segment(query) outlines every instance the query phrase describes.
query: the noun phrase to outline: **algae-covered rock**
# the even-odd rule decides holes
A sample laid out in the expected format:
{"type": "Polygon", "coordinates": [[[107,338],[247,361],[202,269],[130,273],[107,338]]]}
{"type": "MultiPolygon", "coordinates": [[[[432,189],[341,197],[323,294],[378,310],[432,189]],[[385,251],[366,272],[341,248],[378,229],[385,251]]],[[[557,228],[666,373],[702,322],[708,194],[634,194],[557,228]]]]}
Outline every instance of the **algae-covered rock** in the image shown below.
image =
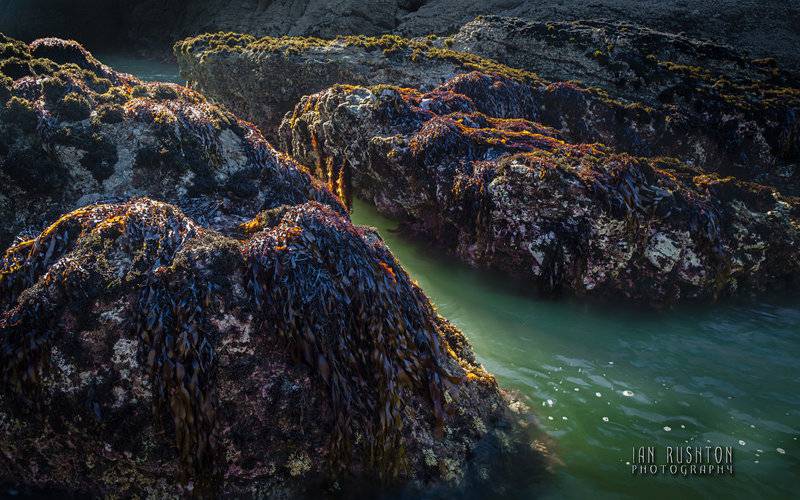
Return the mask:
{"type": "Polygon", "coordinates": [[[350,187],[385,214],[400,220],[411,230],[437,242],[473,265],[499,270],[526,280],[542,292],[623,297],[659,304],[795,286],[800,275],[800,241],[798,200],[765,186],[702,172],[675,159],[638,157],[618,152],[604,145],[565,142],[567,134],[541,124],[507,117],[524,111],[515,81],[473,73],[461,75],[428,93],[403,88],[338,86],[302,99],[280,127],[284,148],[309,166],[347,203],[350,187]]]}
{"type": "Polygon", "coordinates": [[[316,202],[275,208],[244,224],[236,238],[202,227],[174,206],[142,198],[123,203],[92,205],[67,214],[33,239],[11,247],[0,262],[0,439],[5,467],[0,468],[0,483],[98,496],[230,495],[243,496],[310,495],[346,488],[350,480],[376,477],[376,486],[411,480],[419,487],[512,488],[493,479],[510,460],[528,461],[527,474],[541,470],[541,457],[506,411],[508,406],[492,377],[479,366],[462,334],[439,315],[372,230],[351,226],[347,216],[316,202]]]}
{"type": "Polygon", "coordinates": [[[5,247],[22,229],[41,229],[42,225],[79,206],[96,201],[146,195],[179,204],[206,224],[215,224],[217,219],[227,217],[247,219],[264,209],[316,199],[337,207],[337,202],[327,191],[301,171],[293,161],[275,151],[255,128],[193,91],[173,84],[145,83],[101,64],[76,42],[50,38],[34,41],[30,45],[0,36],[0,181],[4,187],[0,196],[0,246],[5,247]]]}
{"type": "Polygon", "coordinates": [[[330,37],[345,34],[375,35],[389,32],[408,36],[449,35],[479,15],[515,16],[531,20],[572,21],[583,19],[604,19],[646,25],[659,30],[684,31],[693,36],[745,49],[757,57],[776,57],[783,64],[800,70],[800,55],[795,49],[800,43],[800,34],[796,27],[800,13],[800,6],[795,2],[783,0],[722,0],[689,2],[685,0],[546,0],[542,1],[502,0],[302,0],[282,1],[245,0],[139,0],[134,3],[124,0],[28,0],[5,3],[0,11],[0,29],[25,40],[45,36],[71,36],[93,45],[106,44],[162,57],[176,40],[208,31],[239,31],[261,36],[296,35],[330,37]]]}
{"type": "MultiPolygon", "coordinates": [[[[672,155],[708,171],[781,186],[797,193],[800,187],[797,164],[800,159],[800,114],[800,90],[795,79],[766,64],[761,73],[756,64],[747,70],[725,69],[738,60],[721,52],[719,65],[708,71],[680,61],[659,60],[657,55],[646,54],[625,64],[643,63],[647,67],[631,83],[630,92],[611,92],[602,88],[586,87],[567,80],[584,77],[588,70],[577,64],[560,66],[563,51],[574,61],[577,49],[546,46],[535,53],[546,62],[529,66],[560,69],[552,74],[562,80],[551,82],[530,71],[504,65],[494,60],[450,48],[452,39],[408,39],[390,35],[379,37],[342,37],[332,40],[299,37],[263,38],[231,33],[201,35],[180,42],[174,47],[183,75],[194,85],[271,134],[280,116],[302,95],[320,91],[335,83],[362,85],[390,84],[428,91],[456,75],[477,70],[508,79],[498,88],[477,87],[483,94],[480,106],[499,101],[505,109],[481,109],[498,117],[530,119],[558,129],[566,139],[576,142],[598,142],[638,156],[672,155]],[[642,95],[637,97],[636,84],[642,86],[642,95]]],[[[682,53],[686,38],[663,36],[656,42],[677,47],[662,54],[682,53]]],[[[481,41],[461,42],[463,48],[480,51],[481,41]]],[[[526,57],[505,57],[513,63],[529,61],[526,57]]],[[[554,28],[547,36],[567,36],[554,28]]],[[[632,36],[634,43],[647,36],[632,36]]],[[[608,60],[609,65],[622,65],[615,60],[608,60]]],[[[626,80],[630,75],[624,74],[616,79],[626,80]]],[[[597,77],[588,81],[612,79],[597,77]]],[[[470,95],[466,88],[457,91],[470,95]]]]}
{"type": "Polygon", "coordinates": [[[757,106],[782,87],[789,92],[800,87],[796,74],[781,67],[772,59],[753,59],[746,53],[724,45],[634,24],[599,20],[583,20],[567,22],[537,21],[497,16],[482,16],[464,26],[445,41],[452,49],[481,55],[514,67],[532,71],[551,81],[576,80],[589,87],[600,87],[613,96],[654,106],[673,104],[686,108],[700,101],[726,100],[757,106]]]}
{"type": "Polygon", "coordinates": [[[191,84],[259,126],[263,132],[272,132],[278,126],[284,114],[292,109],[301,96],[322,90],[334,84],[351,84],[368,85],[388,83],[404,86],[433,88],[456,74],[473,69],[480,69],[512,72],[522,80],[540,81],[536,75],[515,70],[471,54],[459,53],[435,45],[431,39],[409,39],[394,35],[376,37],[344,36],[333,39],[302,37],[256,37],[247,34],[227,33],[215,33],[201,35],[178,42],[174,49],[182,74],[191,84]]]}

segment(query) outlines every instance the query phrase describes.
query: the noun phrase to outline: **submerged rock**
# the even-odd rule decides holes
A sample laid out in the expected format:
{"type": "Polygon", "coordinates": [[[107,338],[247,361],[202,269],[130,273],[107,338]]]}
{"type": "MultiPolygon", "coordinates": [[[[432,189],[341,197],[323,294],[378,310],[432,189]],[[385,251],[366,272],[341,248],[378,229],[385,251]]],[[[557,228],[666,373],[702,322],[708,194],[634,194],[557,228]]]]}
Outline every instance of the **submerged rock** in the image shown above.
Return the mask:
{"type": "Polygon", "coordinates": [[[372,230],[351,225],[347,216],[316,202],[281,207],[262,213],[244,226],[238,239],[200,226],[174,206],[142,198],[123,203],[94,205],[69,213],[33,239],[10,248],[0,262],[0,440],[6,466],[0,469],[0,482],[101,496],[200,494],[269,496],[334,491],[352,480],[375,477],[386,483],[412,480],[421,487],[503,488],[492,479],[513,456],[531,462],[526,473],[542,472],[541,459],[510,414],[494,379],[479,366],[463,335],[438,314],[372,230]]]}
{"type": "Polygon", "coordinates": [[[222,108],[210,103],[198,93],[174,84],[145,83],[103,65],[76,42],[53,39],[36,40],[30,45],[0,36],[0,182],[5,187],[0,194],[0,247],[5,248],[22,229],[36,230],[66,212],[88,203],[146,195],[177,203],[204,224],[220,225],[219,218],[248,219],[261,210],[315,199],[342,210],[334,198],[287,157],[276,152],[253,126],[244,122],[222,108]]]}
{"type": "Polygon", "coordinates": [[[797,200],[766,186],[711,174],[669,158],[647,159],[617,152],[605,145],[565,142],[568,134],[538,123],[507,116],[525,116],[525,99],[520,99],[519,84],[506,78],[474,73],[461,75],[430,92],[384,86],[370,87],[338,86],[302,99],[280,127],[283,145],[296,159],[316,167],[315,172],[347,203],[350,187],[385,214],[400,220],[413,231],[435,241],[473,265],[499,270],[526,280],[542,292],[622,297],[660,304],[796,286],[800,270],[800,206],[797,200]]]}
{"type": "MultiPolygon", "coordinates": [[[[362,85],[390,84],[428,91],[456,75],[476,70],[507,78],[497,87],[458,88],[460,93],[483,92],[476,104],[487,107],[480,110],[498,117],[529,119],[558,129],[565,139],[575,142],[598,142],[638,156],[671,155],[709,171],[779,186],[787,192],[800,192],[800,90],[796,80],[766,63],[761,73],[756,64],[746,69],[722,70],[738,62],[732,55],[720,53],[718,65],[709,71],[679,62],[659,60],[658,55],[646,54],[625,64],[642,63],[636,81],[642,86],[641,97],[635,91],[615,92],[616,97],[601,88],[583,87],[570,81],[551,82],[532,72],[503,65],[491,59],[448,48],[452,40],[408,39],[388,35],[379,38],[343,37],[332,40],[294,37],[264,38],[228,33],[201,35],[176,44],[175,50],[183,75],[196,86],[272,135],[278,120],[301,95],[318,92],[335,83],[362,85]]],[[[546,69],[560,65],[563,51],[575,61],[577,49],[565,49],[553,42],[534,53],[546,62],[535,65],[546,69]]],[[[564,65],[553,75],[565,79],[581,78],[587,71],[582,65],[564,65]]],[[[660,45],[674,44],[676,49],[662,49],[665,54],[686,52],[686,38],[665,36],[658,39],[660,45]]],[[[545,29],[548,36],[568,36],[572,32],[562,26],[562,31],[545,29]]],[[[465,42],[462,35],[461,47],[477,49],[481,41],[465,42]]],[[[478,41],[485,25],[479,23],[472,36],[478,41]]],[[[488,33],[506,33],[490,23],[488,33]]],[[[506,57],[514,62],[528,60],[525,56],[506,57]]],[[[646,35],[634,32],[632,45],[646,35]]],[[[621,65],[615,60],[607,60],[609,66],[621,65]]],[[[487,52],[497,52],[489,42],[487,52]]],[[[521,38],[520,47],[524,50],[526,38],[521,38]]],[[[585,37],[600,36],[593,31],[585,37]]]]}

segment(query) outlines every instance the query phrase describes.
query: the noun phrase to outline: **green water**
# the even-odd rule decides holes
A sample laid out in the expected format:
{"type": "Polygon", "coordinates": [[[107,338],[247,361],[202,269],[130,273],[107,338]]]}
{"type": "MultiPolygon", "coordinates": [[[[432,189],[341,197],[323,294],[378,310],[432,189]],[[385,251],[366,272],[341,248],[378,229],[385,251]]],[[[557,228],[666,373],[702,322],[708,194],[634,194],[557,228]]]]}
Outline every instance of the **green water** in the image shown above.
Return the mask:
{"type": "MultiPolygon", "coordinates": [[[[537,299],[526,294],[520,285],[470,269],[428,247],[393,231],[396,225],[357,200],[352,216],[355,223],[375,226],[407,271],[416,279],[441,312],[467,335],[480,359],[505,387],[519,391],[538,417],[541,428],[552,438],[560,464],[547,498],[696,498],[703,497],[764,498],[794,498],[800,475],[800,300],[790,299],[690,307],[661,312],[537,299]],[[635,446],[656,446],[663,464],[663,446],[734,446],[735,476],[687,477],[664,475],[642,477],[631,475],[631,449],[635,446]]],[[[106,64],[149,80],[179,81],[173,66],[116,56],[101,58],[106,64]]],[[[535,492],[520,492],[520,496],[533,496],[535,492]]]]}
{"type": "Polygon", "coordinates": [[[763,303],[732,304],[658,312],[558,301],[538,300],[526,294],[519,285],[475,271],[393,231],[396,226],[365,203],[356,201],[352,217],[355,222],[376,227],[392,251],[446,317],[467,334],[480,360],[505,386],[521,392],[537,415],[540,425],[555,441],[557,455],[563,463],[548,496],[555,498],[616,497],[641,497],[662,498],[714,496],[789,498],[800,475],[800,307],[795,304],[763,303]],[[632,446],[734,446],[735,477],[636,477],[630,472],[632,446]]]}

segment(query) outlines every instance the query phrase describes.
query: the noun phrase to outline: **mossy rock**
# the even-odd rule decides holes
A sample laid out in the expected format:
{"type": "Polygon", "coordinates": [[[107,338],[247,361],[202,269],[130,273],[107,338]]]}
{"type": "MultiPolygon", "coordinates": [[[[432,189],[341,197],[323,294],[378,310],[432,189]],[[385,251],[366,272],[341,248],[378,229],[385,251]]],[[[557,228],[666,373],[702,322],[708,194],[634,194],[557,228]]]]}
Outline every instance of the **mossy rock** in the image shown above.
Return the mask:
{"type": "Polygon", "coordinates": [[[75,92],[68,92],[61,100],[55,108],[58,115],[62,120],[71,121],[80,121],[89,118],[91,111],[91,104],[87,98],[80,94],[75,92]]]}
{"type": "Polygon", "coordinates": [[[38,123],[38,115],[32,103],[26,99],[14,96],[7,102],[3,111],[4,119],[17,126],[25,132],[31,132],[35,131],[38,123]]]}
{"type": "Polygon", "coordinates": [[[33,58],[42,58],[50,60],[57,65],[74,64],[86,70],[97,72],[101,70],[102,65],[87,51],[78,42],[71,40],[63,40],[55,38],[36,39],[30,46],[30,53],[33,58]]]}
{"type": "MultiPolygon", "coordinates": [[[[4,177],[16,214],[0,237],[0,247],[7,245],[17,232],[28,226],[39,227],[51,217],[78,203],[101,199],[123,199],[143,194],[178,203],[191,209],[202,210],[205,204],[226,208],[214,211],[213,224],[221,224],[231,217],[251,217],[261,208],[318,200],[344,212],[344,207],[321,185],[285,156],[280,156],[254,127],[190,89],[178,85],[147,83],[94,62],[94,58],[71,42],[50,41],[33,44],[39,57],[22,62],[42,61],[47,74],[36,78],[13,79],[3,76],[0,82],[0,138],[0,165],[13,175],[4,177]],[[43,180],[38,186],[32,180],[39,174],[43,180]],[[57,58],[59,63],[44,57],[45,53],[57,58]],[[38,171],[35,162],[42,162],[38,171]]],[[[19,62],[16,56],[0,62],[19,62]]],[[[16,41],[14,47],[28,47],[16,41]]]]}
{"type": "Polygon", "coordinates": [[[105,104],[98,107],[96,111],[96,120],[101,123],[108,124],[114,124],[122,122],[125,116],[125,112],[122,106],[115,104],[105,104]]]}
{"type": "Polygon", "coordinates": [[[24,60],[17,57],[14,57],[0,61],[0,74],[15,80],[27,76],[31,76],[34,74],[31,70],[30,66],[27,60],[24,60]]]}

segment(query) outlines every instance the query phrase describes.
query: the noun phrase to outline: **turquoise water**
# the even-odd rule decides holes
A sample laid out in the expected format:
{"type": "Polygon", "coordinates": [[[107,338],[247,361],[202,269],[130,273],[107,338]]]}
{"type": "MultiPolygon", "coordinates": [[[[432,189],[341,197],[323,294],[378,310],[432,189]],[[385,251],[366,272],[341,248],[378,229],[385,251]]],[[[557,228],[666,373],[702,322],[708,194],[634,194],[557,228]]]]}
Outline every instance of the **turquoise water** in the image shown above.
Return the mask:
{"type": "Polygon", "coordinates": [[[139,79],[147,81],[156,81],[178,83],[186,83],[181,80],[175,64],[144,59],[129,55],[114,53],[93,52],[93,54],[98,60],[116,70],[131,74],[137,76],[139,79]]]}
{"type": "MultiPolygon", "coordinates": [[[[422,244],[394,231],[396,224],[378,215],[372,207],[357,201],[352,216],[355,223],[375,226],[407,271],[416,279],[441,312],[467,335],[481,361],[505,387],[518,391],[536,413],[541,428],[552,438],[558,460],[554,482],[544,494],[549,498],[691,498],[728,496],[734,498],[796,498],[795,486],[800,480],[800,304],[799,298],[680,308],[665,312],[537,299],[526,293],[524,286],[468,268],[422,244]],[[633,446],[655,446],[663,464],[664,446],[731,446],[734,450],[735,476],[687,477],[664,475],[642,477],[631,474],[631,451],[633,446]]],[[[179,81],[174,67],[120,56],[100,57],[104,63],[149,80],[179,81]]],[[[533,496],[535,492],[519,492],[521,497],[533,496]]]]}
{"type": "Polygon", "coordinates": [[[736,498],[788,498],[794,493],[793,484],[800,479],[800,307],[795,303],[740,303],[656,312],[562,301],[539,300],[526,294],[522,286],[468,268],[394,231],[395,225],[364,203],[356,201],[352,217],[355,222],[376,227],[390,248],[443,314],[468,336],[478,357],[505,387],[520,391],[536,414],[541,427],[553,438],[561,465],[548,498],[682,497],[729,496],[736,498]],[[735,477],[639,477],[631,475],[631,449],[635,446],[656,446],[663,455],[663,446],[733,446],[735,477]]]}

